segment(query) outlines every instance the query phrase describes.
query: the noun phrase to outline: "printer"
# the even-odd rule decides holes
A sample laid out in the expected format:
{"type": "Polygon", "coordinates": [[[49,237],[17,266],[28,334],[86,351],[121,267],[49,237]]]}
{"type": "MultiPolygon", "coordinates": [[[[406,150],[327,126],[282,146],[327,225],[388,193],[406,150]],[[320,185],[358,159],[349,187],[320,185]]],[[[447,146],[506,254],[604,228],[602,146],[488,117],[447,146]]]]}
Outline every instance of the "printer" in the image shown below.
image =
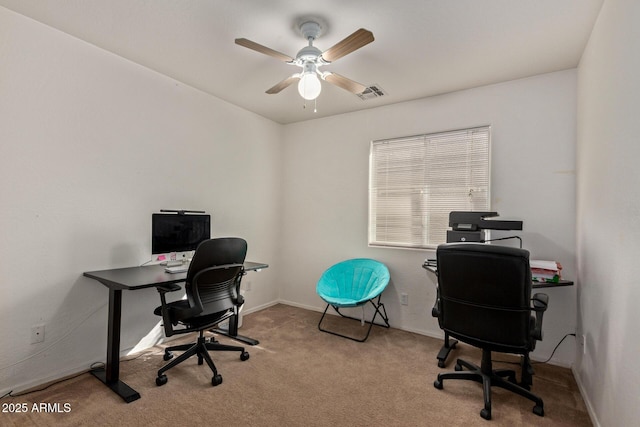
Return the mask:
{"type": "Polygon", "coordinates": [[[449,215],[449,225],[452,229],[447,231],[447,242],[485,242],[485,230],[522,230],[523,221],[486,219],[499,216],[497,212],[461,211],[452,211],[449,215]]]}

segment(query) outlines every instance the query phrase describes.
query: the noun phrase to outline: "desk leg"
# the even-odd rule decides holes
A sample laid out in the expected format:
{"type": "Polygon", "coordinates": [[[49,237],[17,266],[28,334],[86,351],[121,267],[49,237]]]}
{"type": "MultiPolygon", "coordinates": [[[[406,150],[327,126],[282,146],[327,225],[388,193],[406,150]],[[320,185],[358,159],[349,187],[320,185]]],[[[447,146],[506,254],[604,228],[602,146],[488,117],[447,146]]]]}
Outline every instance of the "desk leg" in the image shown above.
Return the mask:
{"type": "Polygon", "coordinates": [[[109,289],[108,337],[107,346],[107,357],[106,366],[104,371],[91,371],[92,374],[125,400],[125,402],[129,403],[140,398],[140,394],[123,382],[119,380],[119,361],[120,343],[121,321],[122,290],[109,289]]]}
{"type": "Polygon", "coordinates": [[[259,344],[259,341],[245,336],[238,335],[238,325],[237,316],[233,315],[229,320],[229,325],[228,329],[224,328],[217,328],[210,331],[220,334],[245,343],[253,346],[259,344]]]}

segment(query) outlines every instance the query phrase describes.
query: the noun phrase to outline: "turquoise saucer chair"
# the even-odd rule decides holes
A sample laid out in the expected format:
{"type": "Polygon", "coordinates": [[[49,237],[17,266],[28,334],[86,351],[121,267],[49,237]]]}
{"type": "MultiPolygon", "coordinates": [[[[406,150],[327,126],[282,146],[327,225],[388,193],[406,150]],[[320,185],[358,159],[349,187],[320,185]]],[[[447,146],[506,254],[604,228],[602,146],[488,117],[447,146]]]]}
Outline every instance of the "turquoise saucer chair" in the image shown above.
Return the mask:
{"type": "Polygon", "coordinates": [[[381,301],[381,295],[389,283],[390,277],[388,268],[380,262],[372,259],[359,258],[342,261],[328,268],[322,275],[317,284],[316,292],[327,304],[322,316],[318,325],[319,330],[328,333],[360,342],[365,341],[368,337],[371,329],[374,324],[388,328],[390,327],[384,305],[381,301]],[[333,307],[336,312],[344,318],[362,321],[363,325],[368,322],[369,327],[364,338],[357,338],[322,328],[322,324],[329,306],[333,307]],[[362,319],[348,316],[342,313],[340,308],[363,307],[362,319]],[[370,321],[364,319],[364,307],[369,303],[374,307],[375,311],[370,321]],[[375,319],[379,314],[385,324],[375,323],[375,319]]]}

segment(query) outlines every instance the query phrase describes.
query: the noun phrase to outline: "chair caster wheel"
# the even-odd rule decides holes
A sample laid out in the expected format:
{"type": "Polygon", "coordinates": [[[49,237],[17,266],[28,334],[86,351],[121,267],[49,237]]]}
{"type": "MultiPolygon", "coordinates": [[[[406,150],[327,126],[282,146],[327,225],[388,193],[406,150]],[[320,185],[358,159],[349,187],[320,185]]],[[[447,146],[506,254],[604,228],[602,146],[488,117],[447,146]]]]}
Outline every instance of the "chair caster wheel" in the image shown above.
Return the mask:
{"type": "Polygon", "coordinates": [[[434,387],[437,389],[441,389],[439,390],[443,389],[443,385],[441,381],[439,380],[435,380],[434,383],[434,387]]]}
{"type": "Polygon", "coordinates": [[[445,366],[445,364],[443,360],[439,360],[438,363],[438,367],[440,368],[444,368],[445,366]]]}
{"type": "Polygon", "coordinates": [[[218,374],[217,374],[213,376],[211,381],[212,385],[212,386],[216,386],[220,385],[223,381],[222,376],[218,374]]]}
{"type": "Polygon", "coordinates": [[[245,361],[249,359],[250,358],[250,354],[248,352],[244,351],[243,351],[240,356],[240,360],[243,361],[245,361]]]}
{"type": "Polygon", "coordinates": [[[487,420],[491,420],[491,411],[486,409],[487,408],[483,408],[480,412],[480,414],[482,418],[487,420]]]}
{"type": "Polygon", "coordinates": [[[163,375],[158,376],[156,379],[156,384],[157,386],[161,386],[167,383],[168,379],[166,375],[163,374],[163,375]]]}
{"type": "Polygon", "coordinates": [[[543,417],[544,415],[544,411],[543,406],[537,405],[533,407],[533,413],[539,416],[543,417]]]}
{"type": "Polygon", "coordinates": [[[455,371],[462,371],[463,369],[463,368],[460,364],[456,364],[454,368],[455,371]]]}
{"type": "Polygon", "coordinates": [[[163,356],[163,360],[166,361],[167,361],[173,358],[174,357],[172,353],[170,352],[165,352],[165,354],[163,356]]]}

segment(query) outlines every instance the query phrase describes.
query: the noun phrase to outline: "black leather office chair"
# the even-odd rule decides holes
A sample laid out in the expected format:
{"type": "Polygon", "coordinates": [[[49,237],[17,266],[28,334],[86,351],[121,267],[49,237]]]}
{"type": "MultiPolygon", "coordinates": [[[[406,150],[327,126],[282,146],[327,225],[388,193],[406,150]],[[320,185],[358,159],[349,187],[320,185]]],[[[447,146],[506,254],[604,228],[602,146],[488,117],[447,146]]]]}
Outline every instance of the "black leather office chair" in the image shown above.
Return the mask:
{"type": "Polygon", "coordinates": [[[460,359],[456,363],[455,372],[440,373],[434,383],[435,388],[442,389],[444,379],[457,379],[472,380],[483,384],[484,407],[479,414],[486,419],[491,419],[491,386],[497,386],[511,391],[536,402],[532,412],[540,416],[544,415],[543,400],[529,391],[532,384],[532,369],[528,353],[534,350],[536,341],[542,339],[542,317],[549,301],[546,294],[537,294],[531,297],[531,275],[528,251],[522,249],[476,243],[448,243],[437,247],[438,300],[433,312],[438,318],[440,327],[447,333],[463,342],[482,349],[481,367],[460,359]],[[514,370],[492,370],[491,351],[522,355],[522,378],[518,385],[514,370]]]}
{"type": "Polygon", "coordinates": [[[240,295],[240,284],[244,271],[243,266],[247,249],[246,241],[239,238],[218,238],[204,241],[197,248],[188,270],[185,286],[187,299],[168,303],[164,294],[181,289],[178,285],[159,288],[162,305],[154,311],[156,315],[160,315],[163,319],[165,335],[169,336],[197,331],[200,334],[196,343],[169,347],[165,349],[164,360],[173,359],[172,351],[183,351],[185,352],[159,370],[156,380],[158,386],[166,384],[167,378],[164,372],[196,354],[200,366],[205,360],[213,372],[212,385],[216,386],[222,383],[222,377],[217,371],[208,351],[239,351],[241,361],[249,360],[249,354],[243,347],[224,345],[212,340],[208,343],[203,333],[219,323],[237,314],[244,298],[240,295]]]}

